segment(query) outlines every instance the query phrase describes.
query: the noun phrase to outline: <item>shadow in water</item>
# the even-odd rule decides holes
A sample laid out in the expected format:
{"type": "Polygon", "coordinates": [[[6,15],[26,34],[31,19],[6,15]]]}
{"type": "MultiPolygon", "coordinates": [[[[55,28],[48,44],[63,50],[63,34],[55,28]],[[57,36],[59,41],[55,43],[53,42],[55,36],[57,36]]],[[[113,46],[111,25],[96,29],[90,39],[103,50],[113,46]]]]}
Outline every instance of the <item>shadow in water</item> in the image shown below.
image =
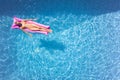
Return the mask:
{"type": "Polygon", "coordinates": [[[53,50],[51,51],[55,50],[64,51],[66,47],[65,48],[65,44],[64,46],[63,43],[55,41],[55,40],[50,41],[48,40],[41,40],[40,39],[41,43],[40,47],[44,47],[46,49],[50,51],[53,50]]]}
{"type": "Polygon", "coordinates": [[[69,0],[71,1],[65,0],[12,0],[8,2],[8,0],[0,0],[0,14],[2,15],[13,16],[18,14],[21,15],[38,14],[43,14],[47,15],[54,14],[61,12],[64,12],[76,14],[78,15],[83,14],[94,15],[92,16],[96,15],[99,15],[107,13],[115,12],[119,10],[120,10],[120,0],[69,0]]]}

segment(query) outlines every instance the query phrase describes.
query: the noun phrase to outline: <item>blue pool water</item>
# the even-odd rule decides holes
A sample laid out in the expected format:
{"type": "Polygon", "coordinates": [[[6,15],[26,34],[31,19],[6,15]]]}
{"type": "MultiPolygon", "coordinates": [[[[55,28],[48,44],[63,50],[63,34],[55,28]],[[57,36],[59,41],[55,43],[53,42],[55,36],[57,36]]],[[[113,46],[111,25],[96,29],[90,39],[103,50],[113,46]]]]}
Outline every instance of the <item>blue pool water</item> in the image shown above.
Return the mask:
{"type": "Polygon", "coordinates": [[[106,1],[102,0],[101,1],[93,0],[74,0],[68,1],[60,0],[62,1],[56,0],[26,0],[28,1],[22,0],[11,0],[10,2],[7,0],[0,0],[0,57],[0,80],[120,80],[120,0],[110,0],[106,1]],[[13,20],[13,16],[16,16],[20,18],[38,18],[37,22],[48,25],[50,25],[53,32],[48,35],[38,34],[33,34],[33,37],[31,38],[19,30],[14,30],[10,28],[13,20]]]}

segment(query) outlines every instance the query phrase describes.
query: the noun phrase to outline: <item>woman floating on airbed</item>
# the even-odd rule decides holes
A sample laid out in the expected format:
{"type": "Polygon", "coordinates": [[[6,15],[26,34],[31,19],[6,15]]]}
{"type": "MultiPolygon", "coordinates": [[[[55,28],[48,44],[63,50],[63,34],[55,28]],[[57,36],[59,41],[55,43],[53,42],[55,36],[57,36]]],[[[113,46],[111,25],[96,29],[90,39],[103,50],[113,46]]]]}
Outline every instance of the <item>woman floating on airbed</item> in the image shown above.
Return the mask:
{"type": "Polygon", "coordinates": [[[23,18],[23,20],[15,17],[14,20],[12,27],[12,28],[16,28],[20,29],[24,32],[30,36],[33,36],[29,33],[27,32],[40,33],[47,34],[51,32],[52,32],[52,31],[49,26],[45,26],[45,25],[34,22],[31,20],[35,20],[34,19],[24,20],[23,18]]]}

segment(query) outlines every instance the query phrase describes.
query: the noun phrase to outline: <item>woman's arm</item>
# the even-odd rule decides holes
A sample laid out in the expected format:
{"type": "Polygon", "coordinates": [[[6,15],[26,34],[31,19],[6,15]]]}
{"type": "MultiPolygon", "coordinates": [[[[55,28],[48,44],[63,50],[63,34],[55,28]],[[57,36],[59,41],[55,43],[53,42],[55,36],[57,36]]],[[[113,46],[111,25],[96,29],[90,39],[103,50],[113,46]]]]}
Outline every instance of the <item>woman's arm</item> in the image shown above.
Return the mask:
{"type": "Polygon", "coordinates": [[[29,33],[24,30],[25,29],[20,28],[23,32],[31,37],[32,37],[32,34],[29,33]]]}
{"type": "Polygon", "coordinates": [[[37,20],[37,18],[35,19],[23,19],[23,21],[32,21],[37,20]]]}

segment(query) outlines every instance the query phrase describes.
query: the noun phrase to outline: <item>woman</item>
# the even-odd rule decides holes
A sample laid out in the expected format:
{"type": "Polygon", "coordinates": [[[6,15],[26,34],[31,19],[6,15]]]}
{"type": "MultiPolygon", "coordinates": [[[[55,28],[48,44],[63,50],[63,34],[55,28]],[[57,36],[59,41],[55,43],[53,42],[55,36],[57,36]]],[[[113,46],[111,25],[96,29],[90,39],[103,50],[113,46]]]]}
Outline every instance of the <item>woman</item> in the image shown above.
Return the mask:
{"type": "Polygon", "coordinates": [[[21,30],[30,36],[32,36],[32,35],[24,30],[24,29],[28,29],[32,31],[37,31],[48,32],[52,32],[52,30],[46,28],[41,26],[38,26],[34,24],[27,23],[27,21],[33,20],[31,19],[29,20],[23,20],[19,22],[15,22],[16,25],[20,27],[21,30]]]}

